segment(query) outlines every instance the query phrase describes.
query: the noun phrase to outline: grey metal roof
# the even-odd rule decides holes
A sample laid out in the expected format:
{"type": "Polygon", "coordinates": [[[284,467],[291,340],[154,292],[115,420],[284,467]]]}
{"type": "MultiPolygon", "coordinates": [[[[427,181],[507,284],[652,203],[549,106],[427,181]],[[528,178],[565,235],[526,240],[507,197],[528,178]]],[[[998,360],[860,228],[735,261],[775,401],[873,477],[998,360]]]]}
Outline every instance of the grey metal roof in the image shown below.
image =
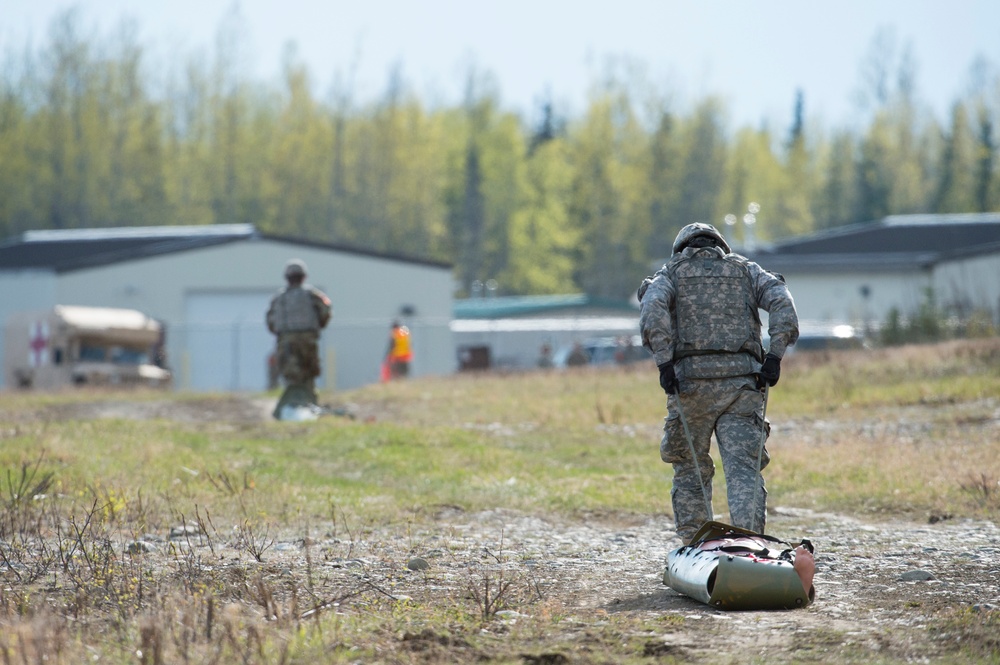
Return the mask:
{"type": "Polygon", "coordinates": [[[898,272],[929,268],[942,261],[955,258],[1000,252],[1000,213],[983,214],[903,215],[890,216],[877,221],[853,225],[779,242],[770,247],[749,253],[749,257],[771,270],[806,269],[821,271],[854,270],[860,269],[878,272],[898,272]]]}
{"type": "Polygon", "coordinates": [[[37,269],[64,272],[241,241],[256,239],[264,239],[302,246],[357,254],[398,261],[449,268],[451,264],[338,245],[312,242],[307,240],[260,233],[253,224],[224,224],[219,225],[104,228],[29,231],[0,244],[0,270],[24,270],[37,269]]]}

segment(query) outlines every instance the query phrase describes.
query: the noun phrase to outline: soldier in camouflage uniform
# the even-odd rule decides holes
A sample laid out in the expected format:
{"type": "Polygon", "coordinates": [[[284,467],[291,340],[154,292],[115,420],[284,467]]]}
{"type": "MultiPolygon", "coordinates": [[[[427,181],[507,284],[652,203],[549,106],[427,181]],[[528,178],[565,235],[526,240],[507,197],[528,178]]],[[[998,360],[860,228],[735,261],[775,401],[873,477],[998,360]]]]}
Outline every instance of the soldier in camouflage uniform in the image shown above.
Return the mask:
{"type": "Polygon", "coordinates": [[[798,338],[798,322],[794,304],[782,277],[733,252],[717,229],[707,224],[689,224],[677,234],[671,259],[653,276],[645,279],[639,289],[641,333],[644,345],[652,352],[660,372],[660,385],[667,394],[668,412],[660,447],[661,460],[673,466],[672,504],[677,533],[686,544],[705,521],[711,520],[711,491],[715,468],[710,455],[711,435],[715,434],[724,469],[732,525],[764,533],[766,492],[761,471],[770,461],[766,450],[759,450],[770,429],[764,417],[764,390],[778,382],[781,357],[798,338]],[[759,309],[768,311],[770,343],[766,357],[763,350],[759,309]],[[681,418],[683,414],[692,440],[689,446],[681,418]],[[692,446],[698,459],[692,459],[692,446]]]}
{"type": "Polygon", "coordinates": [[[274,411],[274,417],[279,419],[283,406],[304,406],[315,405],[318,401],[314,385],[315,378],[321,374],[318,344],[320,330],[326,326],[331,316],[330,300],[324,293],[304,282],[306,275],[305,263],[295,258],[286,265],[284,274],[288,285],[272,299],[266,317],[268,329],[277,336],[276,360],[278,373],[283,377],[286,387],[274,411]]]}

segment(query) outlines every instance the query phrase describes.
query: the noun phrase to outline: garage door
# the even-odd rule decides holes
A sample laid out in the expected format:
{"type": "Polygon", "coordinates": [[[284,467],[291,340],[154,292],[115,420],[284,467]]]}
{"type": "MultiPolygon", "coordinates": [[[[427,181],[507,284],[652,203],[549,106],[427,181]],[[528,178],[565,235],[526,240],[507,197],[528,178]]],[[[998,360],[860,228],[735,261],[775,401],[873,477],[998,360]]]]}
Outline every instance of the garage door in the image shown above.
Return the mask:
{"type": "Polygon", "coordinates": [[[186,324],[184,333],[187,370],[190,382],[189,389],[196,391],[262,391],[267,389],[267,363],[274,346],[274,338],[266,328],[265,317],[273,292],[223,292],[195,292],[187,295],[185,305],[186,324]]]}

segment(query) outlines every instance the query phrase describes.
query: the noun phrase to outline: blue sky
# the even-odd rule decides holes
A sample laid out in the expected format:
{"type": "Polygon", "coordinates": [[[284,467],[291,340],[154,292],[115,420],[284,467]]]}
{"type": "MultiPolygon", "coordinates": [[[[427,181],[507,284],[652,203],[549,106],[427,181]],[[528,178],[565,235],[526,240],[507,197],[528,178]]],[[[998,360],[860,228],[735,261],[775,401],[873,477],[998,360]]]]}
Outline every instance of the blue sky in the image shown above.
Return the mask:
{"type": "Polygon", "coordinates": [[[70,7],[79,7],[85,28],[106,37],[127,17],[134,19],[154,61],[174,53],[210,54],[223,18],[237,8],[248,36],[246,68],[260,81],[276,80],[286,45],[294,42],[298,56],[310,68],[318,96],[328,95],[335,77],[353,73],[355,100],[366,101],[384,92],[390,68],[396,65],[423,100],[458,103],[470,64],[495,76],[504,105],[532,117],[546,91],[564,112],[577,113],[586,103],[588,87],[610,58],[634,64],[682,111],[709,93],[727,101],[733,123],[789,125],[796,88],[804,90],[807,114],[829,126],[846,125],[860,118],[855,98],[860,85],[860,67],[879,33],[890,39],[897,57],[909,47],[917,63],[917,94],[944,121],[950,104],[969,87],[969,67],[979,55],[1000,68],[1000,2],[993,0],[842,0],[826,3],[803,0],[610,0],[349,0],[239,0],[0,0],[0,48],[5,54],[45,42],[53,15],[70,7]]]}

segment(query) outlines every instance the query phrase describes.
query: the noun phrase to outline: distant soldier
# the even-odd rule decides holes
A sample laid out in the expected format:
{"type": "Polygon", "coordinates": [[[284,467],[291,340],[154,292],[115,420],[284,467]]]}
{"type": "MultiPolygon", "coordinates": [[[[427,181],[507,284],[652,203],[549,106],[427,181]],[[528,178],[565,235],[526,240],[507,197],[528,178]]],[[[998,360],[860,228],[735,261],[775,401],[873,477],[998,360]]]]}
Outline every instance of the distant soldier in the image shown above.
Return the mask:
{"type": "Polygon", "coordinates": [[[704,522],[711,520],[712,481],[715,470],[710,454],[711,437],[714,431],[723,463],[732,525],[764,533],[766,518],[766,492],[761,471],[770,459],[763,445],[771,427],[764,417],[764,391],[778,382],[781,360],[787,348],[798,340],[798,321],[794,303],[782,277],[731,251],[723,236],[712,225],[696,223],[683,227],[674,241],[672,257],[654,276],[646,278],[638,290],[642,343],[652,352],[659,369],[661,386],[667,395],[668,407],[660,449],[661,460],[674,466],[672,503],[677,533],[686,544],[704,522]],[[759,308],[769,312],[770,345],[766,357],[763,351],[759,308]],[[685,434],[685,421],[691,438],[690,445],[685,434]]]}
{"type": "Polygon", "coordinates": [[[285,381],[286,387],[274,411],[274,417],[280,420],[282,408],[287,407],[318,405],[314,382],[321,372],[318,345],[320,330],[326,326],[331,317],[331,306],[329,298],[321,291],[305,283],[306,267],[302,260],[294,259],[286,264],[284,275],[288,285],[272,299],[266,317],[268,329],[278,338],[275,356],[277,371],[285,381]]]}

